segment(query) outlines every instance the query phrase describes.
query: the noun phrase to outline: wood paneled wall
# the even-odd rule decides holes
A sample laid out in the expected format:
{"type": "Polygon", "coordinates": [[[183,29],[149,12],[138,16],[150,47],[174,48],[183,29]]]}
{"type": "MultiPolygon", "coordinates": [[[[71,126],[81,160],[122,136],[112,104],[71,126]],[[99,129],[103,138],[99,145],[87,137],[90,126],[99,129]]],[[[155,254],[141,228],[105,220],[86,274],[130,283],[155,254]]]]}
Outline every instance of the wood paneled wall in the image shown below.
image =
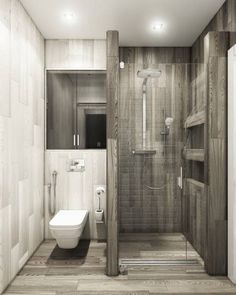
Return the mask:
{"type": "Polygon", "coordinates": [[[118,164],[117,166],[118,158],[118,112],[119,90],[119,33],[116,31],[107,31],[107,83],[106,87],[107,95],[107,275],[111,276],[115,276],[119,274],[118,266],[119,268],[118,259],[118,164]]]}
{"type": "Polygon", "coordinates": [[[41,242],[43,238],[43,227],[44,223],[43,204],[43,173],[44,151],[44,39],[18,0],[0,1],[0,191],[0,294],[10,282],[41,242]]]}
{"type": "Polygon", "coordinates": [[[137,71],[143,69],[143,65],[135,64],[126,64],[124,69],[120,69],[120,96],[119,113],[122,114],[119,118],[119,202],[120,214],[119,223],[121,232],[167,232],[182,232],[181,191],[177,185],[177,178],[180,174],[181,163],[183,144],[183,117],[184,97],[189,97],[189,92],[190,64],[183,64],[157,64],[154,66],[162,71],[161,77],[158,79],[148,80],[147,87],[147,98],[146,102],[147,110],[146,148],[157,151],[155,155],[133,155],[132,150],[143,150],[142,126],[143,104],[142,87],[143,79],[137,78],[137,71]],[[167,117],[172,117],[174,122],[170,129],[170,133],[165,139],[161,133],[164,129],[164,122],[167,117]],[[146,186],[160,189],[151,189],[146,186]]]}
{"type": "Polygon", "coordinates": [[[46,40],[46,68],[49,69],[74,70],[88,70],[93,69],[100,70],[106,70],[106,40],[46,40]]]}
{"type": "Polygon", "coordinates": [[[205,190],[205,186],[204,182],[200,182],[191,178],[186,178],[184,181],[184,202],[187,202],[185,209],[188,208],[187,216],[183,216],[188,219],[186,220],[187,224],[186,228],[184,231],[188,240],[202,257],[205,261],[206,243],[206,230],[207,222],[206,224],[207,214],[206,215],[207,207],[207,202],[205,190]]]}
{"type": "MultiPolygon", "coordinates": [[[[227,252],[226,248],[227,238],[226,234],[227,228],[227,213],[226,209],[227,203],[227,191],[226,186],[227,182],[226,167],[227,163],[226,144],[227,128],[226,124],[227,88],[227,62],[226,57],[227,51],[232,45],[236,43],[236,0],[226,0],[224,4],[194,43],[191,49],[191,61],[196,63],[199,62],[207,64],[207,84],[208,90],[206,98],[206,102],[207,118],[205,142],[203,137],[199,138],[202,146],[205,146],[206,155],[205,160],[205,174],[207,206],[207,222],[206,249],[204,254],[206,259],[206,267],[208,272],[213,275],[221,274],[222,275],[227,273],[227,252]]],[[[199,104],[199,97],[191,105],[190,111],[196,109],[199,104]]],[[[203,83],[197,84],[197,89],[201,88],[203,83]]]]}
{"type": "MultiPolygon", "coordinates": [[[[191,59],[193,63],[203,63],[204,61],[204,39],[207,34],[212,31],[217,31],[236,32],[236,0],[226,0],[224,4],[220,9],[215,16],[209,23],[194,43],[191,49],[191,59]]],[[[232,45],[236,43],[235,35],[233,33],[230,37],[230,44],[232,45]]]]}
{"type": "Polygon", "coordinates": [[[209,32],[205,38],[205,61],[208,66],[208,90],[207,111],[208,123],[207,146],[207,161],[204,168],[208,170],[205,181],[207,186],[207,243],[206,266],[208,273],[215,275],[223,275],[227,273],[227,174],[226,170],[227,164],[227,149],[226,147],[227,133],[227,52],[229,48],[229,33],[223,32],[209,32]]]}
{"type": "Polygon", "coordinates": [[[177,178],[180,174],[181,160],[181,154],[183,146],[183,117],[184,97],[189,97],[190,59],[190,48],[156,48],[120,47],[120,60],[125,61],[125,68],[120,70],[119,137],[119,215],[120,232],[181,232],[182,228],[181,215],[181,191],[177,185],[177,178]],[[147,85],[147,129],[146,144],[148,149],[156,150],[156,154],[152,156],[134,156],[131,150],[138,150],[143,148],[142,129],[143,101],[142,90],[143,79],[137,77],[137,71],[148,67],[160,69],[162,73],[160,79],[149,79],[147,85]],[[164,128],[165,117],[174,117],[174,123],[171,128],[170,133],[166,138],[166,143],[161,133],[164,128]],[[146,185],[153,187],[159,187],[162,189],[156,190],[147,189],[146,185]]]}
{"type": "Polygon", "coordinates": [[[204,141],[204,135],[206,128],[206,112],[207,90],[207,67],[203,64],[191,64],[190,83],[190,95],[184,98],[185,112],[184,110],[185,126],[184,140],[185,150],[183,160],[184,167],[183,172],[184,179],[183,184],[183,220],[184,232],[188,240],[198,252],[204,260],[205,258],[206,234],[206,229],[207,225],[206,220],[206,207],[207,201],[206,196],[206,192],[204,184],[204,167],[205,151],[206,145],[204,141]]]}
{"type": "Polygon", "coordinates": [[[143,68],[153,65],[171,63],[190,63],[191,59],[190,60],[191,47],[160,47],[162,48],[156,47],[120,47],[120,60],[126,63],[134,64],[139,65],[143,65],[143,68]]]}

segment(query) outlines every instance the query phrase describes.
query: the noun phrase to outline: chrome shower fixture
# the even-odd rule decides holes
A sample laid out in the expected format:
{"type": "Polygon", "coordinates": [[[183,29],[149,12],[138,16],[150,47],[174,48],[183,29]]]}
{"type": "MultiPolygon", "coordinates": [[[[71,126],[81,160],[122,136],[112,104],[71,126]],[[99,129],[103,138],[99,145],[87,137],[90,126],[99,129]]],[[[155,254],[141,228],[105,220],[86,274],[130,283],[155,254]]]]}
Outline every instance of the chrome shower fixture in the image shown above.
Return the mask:
{"type": "Polygon", "coordinates": [[[165,124],[164,129],[165,130],[161,131],[161,135],[169,135],[170,131],[170,127],[172,126],[174,119],[171,117],[167,117],[165,120],[165,124]]]}
{"type": "Polygon", "coordinates": [[[165,121],[165,124],[167,128],[171,128],[170,127],[173,123],[174,119],[171,117],[167,117],[165,121]]]}
{"type": "Polygon", "coordinates": [[[139,70],[137,73],[137,77],[143,79],[142,87],[143,101],[143,133],[143,150],[147,149],[146,148],[146,137],[147,129],[146,122],[147,116],[146,111],[147,107],[146,103],[147,98],[147,94],[146,90],[147,86],[147,82],[148,78],[158,78],[160,77],[162,72],[158,69],[153,69],[149,68],[147,69],[139,70]]]}

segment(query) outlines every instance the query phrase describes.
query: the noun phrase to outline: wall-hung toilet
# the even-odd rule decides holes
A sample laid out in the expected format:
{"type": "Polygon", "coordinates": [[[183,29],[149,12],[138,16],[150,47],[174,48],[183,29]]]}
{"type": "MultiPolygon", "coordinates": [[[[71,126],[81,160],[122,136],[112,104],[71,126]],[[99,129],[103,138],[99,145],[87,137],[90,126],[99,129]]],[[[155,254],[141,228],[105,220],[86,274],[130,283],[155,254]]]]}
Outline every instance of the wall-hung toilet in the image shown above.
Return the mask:
{"type": "Polygon", "coordinates": [[[53,236],[56,240],[58,244],[59,247],[65,249],[70,249],[75,248],[78,244],[79,240],[81,236],[87,220],[88,215],[88,211],[86,210],[60,210],[51,220],[49,223],[49,227],[53,236]]]}

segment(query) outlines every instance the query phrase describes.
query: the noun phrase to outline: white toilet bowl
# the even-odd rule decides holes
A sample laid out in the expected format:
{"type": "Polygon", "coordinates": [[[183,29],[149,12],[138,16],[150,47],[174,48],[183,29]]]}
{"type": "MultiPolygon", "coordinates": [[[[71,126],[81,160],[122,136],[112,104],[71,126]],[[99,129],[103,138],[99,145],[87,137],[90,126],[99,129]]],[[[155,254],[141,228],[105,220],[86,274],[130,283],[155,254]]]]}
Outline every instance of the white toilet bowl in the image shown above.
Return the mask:
{"type": "Polygon", "coordinates": [[[88,215],[88,211],[86,210],[60,210],[51,220],[49,223],[49,227],[53,236],[56,240],[58,244],[59,247],[65,249],[71,249],[76,247],[77,246],[87,220],[88,215]]]}

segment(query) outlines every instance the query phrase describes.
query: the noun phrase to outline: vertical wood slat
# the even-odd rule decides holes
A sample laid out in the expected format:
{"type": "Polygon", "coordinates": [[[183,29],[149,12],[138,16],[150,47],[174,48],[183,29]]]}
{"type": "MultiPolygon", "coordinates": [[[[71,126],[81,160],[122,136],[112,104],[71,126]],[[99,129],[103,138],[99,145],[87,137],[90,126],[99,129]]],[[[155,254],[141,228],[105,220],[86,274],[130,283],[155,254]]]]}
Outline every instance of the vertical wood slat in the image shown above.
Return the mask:
{"type": "Polygon", "coordinates": [[[207,161],[204,168],[208,171],[205,181],[207,185],[207,235],[206,268],[208,273],[212,275],[225,275],[227,272],[227,245],[226,241],[227,231],[227,190],[226,161],[227,156],[226,151],[227,125],[226,126],[227,90],[226,84],[227,80],[227,52],[229,45],[229,34],[226,32],[210,32],[205,38],[204,48],[205,50],[205,61],[208,66],[208,118],[208,133],[207,144],[208,150],[207,161]]]}
{"type": "Polygon", "coordinates": [[[118,133],[118,109],[119,87],[119,35],[117,31],[107,31],[107,83],[106,87],[107,95],[107,276],[114,276],[118,275],[118,199],[118,175],[117,158],[118,154],[117,150],[118,144],[117,145],[118,133]]]}

